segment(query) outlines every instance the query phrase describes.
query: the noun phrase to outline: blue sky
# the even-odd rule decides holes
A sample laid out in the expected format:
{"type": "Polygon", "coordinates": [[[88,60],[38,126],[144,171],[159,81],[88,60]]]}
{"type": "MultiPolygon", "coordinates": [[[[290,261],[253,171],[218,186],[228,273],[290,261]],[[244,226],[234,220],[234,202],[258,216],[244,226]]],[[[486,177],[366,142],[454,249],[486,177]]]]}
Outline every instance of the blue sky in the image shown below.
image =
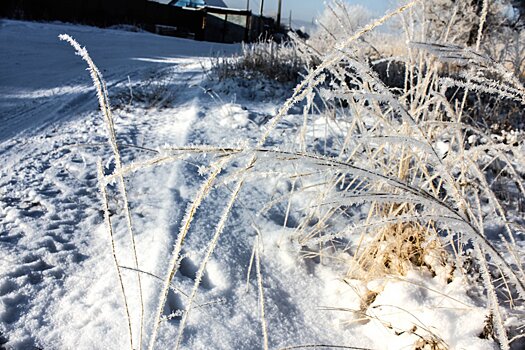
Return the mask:
{"type": "MultiPolygon", "coordinates": [[[[283,8],[282,18],[288,18],[290,10],[292,10],[292,18],[304,21],[311,22],[313,18],[317,16],[322,11],[324,4],[324,0],[282,0],[283,8]]],[[[346,0],[351,4],[359,4],[369,8],[373,12],[377,14],[381,14],[391,7],[392,1],[390,0],[346,0]]],[[[264,14],[269,16],[275,14],[277,6],[278,0],[264,0],[264,14]]],[[[229,7],[238,8],[246,8],[247,0],[223,0],[229,7]]],[[[252,11],[259,14],[261,0],[249,0],[252,11]]]]}

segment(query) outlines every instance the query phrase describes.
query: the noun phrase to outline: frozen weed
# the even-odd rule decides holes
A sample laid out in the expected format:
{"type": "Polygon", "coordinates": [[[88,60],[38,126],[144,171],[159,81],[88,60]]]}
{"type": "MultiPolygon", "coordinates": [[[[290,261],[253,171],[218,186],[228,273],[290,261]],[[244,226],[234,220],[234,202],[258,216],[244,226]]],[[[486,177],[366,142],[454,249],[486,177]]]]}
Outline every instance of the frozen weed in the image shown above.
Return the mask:
{"type": "MultiPolygon", "coordinates": [[[[298,226],[297,235],[300,244],[320,252],[337,241],[346,242],[344,250],[353,254],[357,263],[351,267],[351,274],[366,280],[384,274],[404,274],[415,267],[425,267],[449,281],[453,276],[453,270],[460,265],[465,246],[473,245],[475,255],[481,266],[490,310],[494,318],[495,333],[502,348],[510,348],[491,271],[497,267],[505,281],[504,287],[509,295],[517,293],[520,305],[525,297],[523,263],[515,249],[516,224],[508,214],[516,200],[524,196],[523,174],[519,164],[523,157],[522,148],[493,140],[483,131],[462,121],[472,112],[465,108],[466,96],[472,91],[488,93],[500,100],[514,100],[523,105],[523,86],[516,76],[504,66],[478,52],[488,11],[486,0],[479,15],[473,50],[447,44],[421,44],[421,33],[416,25],[406,24],[406,37],[411,44],[406,48],[404,89],[400,94],[387,86],[360,56],[354,42],[386,18],[353,33],[346,42],[338,42],[334,51],[320,58],[321,63],[311,71],[271,123],[260,144],[272,136],[272,132],[292,105],[307,100],[303,125],[297,128],[295,150],[286,152],[288,163],[293,163],[297,173],[310,173],[309,177],[296,175],[298,184],[292,191],[299,194],[303,187],[315,188],[313,199],[305,206],[304,219],[298,226]],[[310,101],[323,100],[320,117],[325,119],[324,148],[316,148],[313,137],[308,137],[309,123],[314,121],[308,113],[315,111],[310,101]],[[443,77],[439,59],[450,59],[461,63],[463,80],[443,77]],[[486,233],[487,224],[496,222],[502,226],[502,241],[507,243],[507,252],[502,251],[486,233]],[[445,92],[451,85],[463,89],[463,100],[448,100],[445,92]],[[505,199],[514,203],[506,203],[495,193],[496,183],[515,195],[505,199]],[[361,218],[347,216],[351,208],[360,208],[369,213],[361,218]],[[495,176],[489,171],[496,163],[501,171],[495,176]],[[480,142],[467,142],[468,135],[473,136],[480,142]],[[450,260],[455,255],[457,262],[450,260]]],[[[418,14],[417,10],[408,10],[405,21],[418,14]]]]}
{"type": "MultiPolygon", "coordinates": [[[[123,210],[129,234],[131,245],[131,254],[133,258],[140,303],[139,313],[140,312],[139,350],[142,348],[142,341],[144,322],[144,303],[142,285],[135,240],[135,236],[124,176],[122,172],[123,168],[119,147],[117,143],[113,117],[105,81],[101,73],[93,62],[86,49],[67,34],[61,34],[59,38],[69,43],[75,49],[77,54],[86,62],[94,85],[96,89],[100,108],[103,115],[108,134],[109,142],[111,146],[116,167],[114,173],[118,179],[120,193],[123,199],[123,210]]],[[[103,174],[101,162],[99,162],[98,170],[99,182],[100,183],[105,221],[110,238],[113,257],[119,280],[126,313],[129,334],[130,348],[134,350],[134,340],[132,322],[125,289],[123,284],[121,270],[116,255],[112,224],[110,218],[108,202],[108,198],[106,190],[107,183],[103,174]]]]}

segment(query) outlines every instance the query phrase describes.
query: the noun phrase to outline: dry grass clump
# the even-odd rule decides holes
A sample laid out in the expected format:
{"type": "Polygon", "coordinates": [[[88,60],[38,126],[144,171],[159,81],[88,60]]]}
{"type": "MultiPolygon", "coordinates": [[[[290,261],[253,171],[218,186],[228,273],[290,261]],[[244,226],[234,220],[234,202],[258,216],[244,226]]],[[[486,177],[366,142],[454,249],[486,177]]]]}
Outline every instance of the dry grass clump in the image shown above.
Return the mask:
{"type": "Polygon", "coordinates": [[[414,345],[414,350],[448,350],[448,347],[441,340],[434,338],[420,338],[414,345]]]}
{"type": "Polygon", "coordinates": [[[399,275],[404,276],[411,270],[418,268],[426,268],[435,273],[433,265],[437,263],[445,267],[450,261],[447,259],[448,253],[440,240],[437,232],[433,227],[423,226],[419,223],[415,222],[397,222],[380,228],[376,236],[359,251],[354,255],[360,271],[350,270],[348,277],[366,280],[370,280],[376,278],[380,278],[387,275],[399,275]]]}
{"type": "Polygon", "coordinates": [[[293,42],[288,41],[281,43],[277,43],[272,40],[263,40],[252,44],[243,44],[241,53],[236,56],[227,58],[219,57],[212,62],[212,67],[211,72],[213,76],[220,80],[239,78],[245,80],[269,79],[283,83],[288,82],[297,82],[302,71],[306,63],[298,53],[293,42]]]}

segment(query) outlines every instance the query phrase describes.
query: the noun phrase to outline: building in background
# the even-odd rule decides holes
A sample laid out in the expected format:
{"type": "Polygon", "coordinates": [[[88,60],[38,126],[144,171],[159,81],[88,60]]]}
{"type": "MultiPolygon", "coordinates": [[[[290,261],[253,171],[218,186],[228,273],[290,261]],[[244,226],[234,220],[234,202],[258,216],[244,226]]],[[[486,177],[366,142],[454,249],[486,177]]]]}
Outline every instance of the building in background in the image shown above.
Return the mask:
{"type": "Polygon", "coordinates": [[[202,39],[208,41],[231,43],[231,42],[252,41],[258,38],[272,26],[274,21],[266,17],[254,16],[250,10],[229,8],[223,0],[172,0],[168,5],[190,9],[197,9],[204,12],[204,18],[202,39]]]}
{"type": "Polygon", "coordinates": [[[125,24],[135,28],[149,31],[162,35],[176,36],[200,40],[229,43],[254,41],[261,36],[271,35],[273,19],[265,17],[253,16],[250,10],[228,8],[223,0],[107,0],[101,1],[83,0],[0,0],[0,17],[36,21],[60,21],[106,27],[125,24]]]}

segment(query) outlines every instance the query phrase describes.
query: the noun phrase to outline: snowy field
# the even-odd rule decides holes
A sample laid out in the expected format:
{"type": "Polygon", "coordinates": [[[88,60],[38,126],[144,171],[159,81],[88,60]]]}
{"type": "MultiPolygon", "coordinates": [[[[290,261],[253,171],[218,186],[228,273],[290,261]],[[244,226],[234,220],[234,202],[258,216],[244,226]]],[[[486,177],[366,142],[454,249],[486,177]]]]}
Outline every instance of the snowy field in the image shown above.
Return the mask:
{"type": "MultiPolygon", "coordinates": [[[[0,24],[0,342],[7,349],[130,349],[130,332],[109,236],[104,223],[104,213],[97,178],[97,159],[102,159],[106,176],[116,167],[87,67],[71,46],[57,38],[66,32],[87,48],[106,80],[114,113],[116,134],[124,165],[141,162],[166,144],[172,147],[194,145],[241,145],[255,142],[265,130],[265,124],[292,91],[265,91],[264,84],[257,88],[264,92],[254,98],[231,87],[229,93],[207,81],[204,69],[209,66],[211,57],[238,52],[239,46],[213,44],[139,33],[60,24],[49,24],[2,20],[0,24]]],[[[180,338],[180,349],[265,349],[320,348],[377,349],[409,349],[430,334],[451,349],[497,349],[496,341],[480,338],[488,312],[485,303],[459,274],[452,282],[416,269],[403,278],[388,278],[367,282],[345,279],[347,255],[339,251],[324,259],[303,254],[305,249],[293,239],[296,226],[293,212],[286,211],[286,203],[262,212],[260,207],[284,194],[291,183],[272,177],[270,164],[266,180],[248,182],[230,213],[223,232],[201,278],[198,271],[221,218],[229,193],[235,189],[235,167],[227,168],[220,184],[212,188],[194,217],[164,309],[154,347],[160,349],[174,348],[180,338]],[[367,292],[374,298],[362,300],[367,292]]],[[[206,156],[192,155],[126,174],[126,183],[140,271],[136,272],[124,211],[125,201],[118,193],[118,181],[109,185],[109,212],[113,221],[115,249],[129,308],[133,348],[146,348],[150,343],[172,250],[186,213],[210,171],[206,156]],[[138,293],[138,274],[141,278],[143,301],[138,293]]],[[[523,322],[518,313],[506,316],[508,326],[523,322]]],[[[315,140],[327,125],[318,125],[307,133],[315,140]]],[[[291,122],[278,126],[276,133],[286,135],[291,122]]],[[[288,113],[303,116],[299,106],[288,113]]]]}

